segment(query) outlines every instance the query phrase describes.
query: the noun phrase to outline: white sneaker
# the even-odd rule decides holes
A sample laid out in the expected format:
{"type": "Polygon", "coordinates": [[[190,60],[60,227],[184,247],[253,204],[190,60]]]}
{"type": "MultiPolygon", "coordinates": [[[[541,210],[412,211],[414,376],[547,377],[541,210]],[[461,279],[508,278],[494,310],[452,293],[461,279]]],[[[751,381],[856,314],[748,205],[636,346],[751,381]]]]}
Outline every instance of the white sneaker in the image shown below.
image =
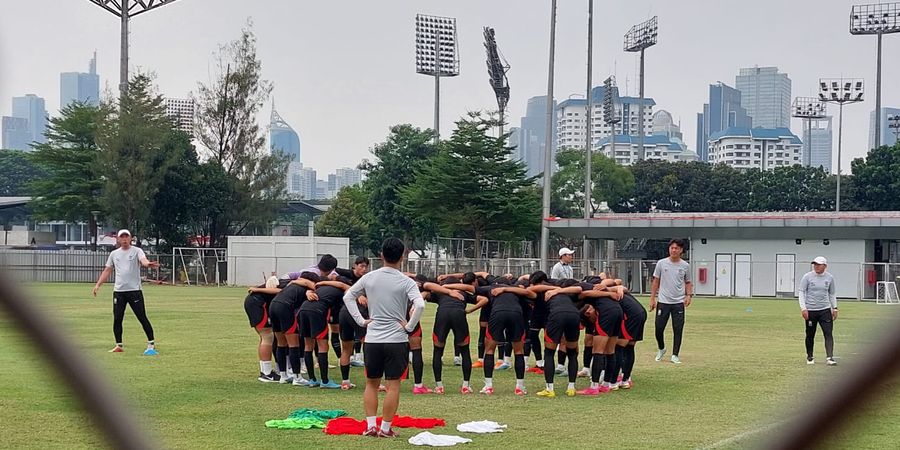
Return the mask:
{"type": "Polygon", "coordinates": [[[562,375],[566,373],[567,371],[566,367],[558,364],[555,369],[555,374],[558,375],[562,375]]]}
{"type": "Polygon", "coordinates": [[[671,362],[675,364],[681,364],[680,358],[676,355],[672,355],[671,358],[671,362]]]}
{"type": "Polygon", "coordinates": [[[815,363],[815,359],[812,357],[808,357],[806,363],[808,365],[814,365],[815,363]]]}
{"type": "Polygon", "coordinates": [[[302,362],[301,367],[300,374],[308,374],[307,368],[304,362],[303,364],[302,362]]]}
{"type": "Polygon", "coordinates": [[[659,349],[659,350],[654,360],[658,362],[662,360],[664,355],[665,355],[666,350],[664,347],[663,349],[659,349]]]}
{"type": "Polygon", "coordinates": [[[453,361],[453,365],[456,366],[461,366],[462,364],[462,360],[461,356],[454,356],[453,361]]]}
{"type": "Polygon", "coordinates": [[[583,368],[577,373],[577,377],[582,378],[586,378],[590,376],[590,369],[588,368],[583,368]]]}
{"type": "Polygon", "coordinates": [[[544,361],[542,360],[537,360],[535,366],[542,369],[544,368],[544,361]]]}
{"type": "Polygon", "coordinates": [[[837,361],[835,361],[833,357],[831,357],[826,359],[826,365],[831,366],[837,365],[837,361]]]}
{"type": "Polygon", "coordinates": [[[295,386],[308,386],[308,380],[307,380],[302,377],[298,375],[293,379],[292,385],[295,386]]]}

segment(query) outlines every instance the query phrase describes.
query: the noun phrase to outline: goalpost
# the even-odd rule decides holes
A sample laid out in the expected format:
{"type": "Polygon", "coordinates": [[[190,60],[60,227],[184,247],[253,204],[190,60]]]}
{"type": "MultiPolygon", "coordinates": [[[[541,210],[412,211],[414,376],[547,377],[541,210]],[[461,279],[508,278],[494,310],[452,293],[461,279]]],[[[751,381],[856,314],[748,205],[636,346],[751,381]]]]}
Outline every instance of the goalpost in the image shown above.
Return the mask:
{"type": "Polygon", "coordinates": [[[892,281],[878,281],[876,288],[877,293],[876,300],[876,304],[900,304],[900,297],[897,290],[896,283],[892,281]]]}
{"type": "Polygon", "coordinates": [[[181,277],[186,285],[209,285],[213,284],[217,286],[222,284],[220,266],[227,261],[226,248],[180,247],[174,247],[173,252],[173,269],[172,282],[173,286],[181,277]]]}

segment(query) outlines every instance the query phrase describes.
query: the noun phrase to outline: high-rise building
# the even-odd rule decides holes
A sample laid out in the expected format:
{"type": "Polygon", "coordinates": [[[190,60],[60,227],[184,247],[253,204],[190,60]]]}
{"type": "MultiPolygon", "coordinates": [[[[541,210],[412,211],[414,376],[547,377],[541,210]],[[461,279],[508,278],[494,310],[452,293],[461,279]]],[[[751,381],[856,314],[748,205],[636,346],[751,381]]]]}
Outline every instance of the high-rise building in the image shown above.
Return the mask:
{"type": "Polygon", "coordinates": [[[703,105],[703,112],[697,115],[697,130],[696,151],[701,161],[709,161],[709,140],[712,135],[730,127],[749,128],[753,127],[753,122],[741,102],[741,92],[719,81],[716,85],[709,85],[709,102],[703,105]]]}
{"type": "Polygon", "coordinates": [[[786,73],[779,73],[777,67],[755,67],[751,68],[742,68],[736,77],[735,87],[741,94],[741,106],[746,109],[747,113],[751,118],[753,127],[774,128],[789,128],[791,119],[790,110],[792,98],[791,93],[791,81],[786,73]]]}
{"type": "Polygon", "coordinates": [[[269,142],[270,150],[274,152],[279,151],[289,156],[291,161],[300,161],[301,151],[301,145],[299,135],[276,111],[273,102],[269,130],[269,142]]]}
{"type": "Polygon", "coordinates": [[[821,119],[812,119],[810,124],[811,134],[808,131],[804,123],[803,139],[804,143],[804,152],[807,144],[811,145],[811,149],[809,167],[822,167],[825,171],[830,173],[832,170],[833,134],[832,129],[832,117],[828,116],[821,119]]]}
{"type": "Polygon", "coordinates": [[[753,168],[767,170],[783,166],[797,165],[801,163],[802,141],[787,128],[762,128],[730,127],[709,136],[709,163],[723,163],[737,169],[749,169],[753,168]]]}
{"type": "Polygon", "coordinates": [[[41,97],[32,94],[28,94],[22,97],[13,97],[12,102],[12,117],[25,118],[28,123],[29,144],[32,142],[45,143],[46,139],[44,134],[47,126],[48,120],[47,112],[45,106],[45,100],[41,97]]]}
{"type": "MultiPolygon", "coordinates": [[[[898,141],[898,137],[895,133],[900,132],[900,128],[889,128],[890,122],[887,118],[900,115],[900,108],[888,107],[882,107],[880,128],[881,126],[881,145],[886,146],[891,146],[898,141]]],[[[875,136],[875,112],[874,110],[870,112],[870,122],[868,146],[869,149],[874,148],[875,136]]]]}
{"type": "Polygon", "coordinates": [[[195,101],[191,98],[165,98],[166,115],[172,119],[177,129],[184,132],[193,138],[194,132],[194,124],[196,111],[195,106],[195,101]]]}
{"type": "MultiPolygon", "coordinates": [[[[587,100],[578,98],[561,101],[557,107],[558,137],[557,141],[560,148],[584,148],[585,144],[586,128],[587,100]]],[[[637,136],[639,132],[638,119],[640,99],[635,97],[619,96],[618,88],[614,86],[612,94],[615,114],[621,121],[615,125],[615,133],[624,135],[637,136]]],[[[613,129],[603,121],[603,100],[605,93],[605,86],[597,86],[592,89],[593,105],[591,141],[595,143],[601,139],[611,135],[613,129]]],[[[651,98],[644,98],[644,129],[645,135],[650,135],[653,119],[653,108],[655,101],[651,98]]]]}
{"type": "MultiPolygon", "coordinates": [[[[662,160],[672,162],[686,162],[695,161],[699,158],[695,153],[687,149],[685,145],[678,139],[672,139],[660,133],[644,137],[645,160],[662,160]]],[[[614,145],[610,137],[605,137],[597,141],[595,148],[609,158],[614,160],[621,165],[633,165],[638,159],[638,152],[640,143],[637,136],[616,135],[614,145]]]]}
{"type": "Polygon", "coordinates": [[[306,200],[316,199],[317,187],[317,174],[315,169],[304,167],[302,163],[298,161],[293,161],[289,163],[287,175],[287,190],[288,194],[294,197],[306,200]]]}
{"type": "Polygon", "coordinates": [[[99,106],[99,76],[96,71],[96,53],[95,51],[93,57],[89,62],[88,73],[74,72],[65,72],[60,74],[60,110],[64,107],[75,101],[96,106],[99,106]]]}
{"type": "MultiPolygon", "coordinates": [[[[538,96],[528,99],[526,110],[526,115],[522,117],[517,137],[518,146],[513,153],[514,158],[526,163],[526,173],[529,178],[544,173],[544,151],[546,144],[546,122],[547,118],[546,111],[547,105],[545,96],[538,96]]],[[[552,155],[555,162],[557,127],[556,115],[554,114],[551,128],[552,143],[551,147],[552,155]]],[[[554,111],[556,105],[554,100],[554,111]]]]}
{"type": "Polygon", "coordinates": [[[27,119],[16,117],[2,116],[2,148],[4,149],[19,150],[26,151],[30,149],[31,138],[27,119]]]}
{"type": "Polygon", "coordinates": [[[358,169],[345,167],[336,169],[335,173],[328,175],[326,194],[326,198],[334,198],[343,187],[358,185],[362,180],[362,171],[358,169]]]}

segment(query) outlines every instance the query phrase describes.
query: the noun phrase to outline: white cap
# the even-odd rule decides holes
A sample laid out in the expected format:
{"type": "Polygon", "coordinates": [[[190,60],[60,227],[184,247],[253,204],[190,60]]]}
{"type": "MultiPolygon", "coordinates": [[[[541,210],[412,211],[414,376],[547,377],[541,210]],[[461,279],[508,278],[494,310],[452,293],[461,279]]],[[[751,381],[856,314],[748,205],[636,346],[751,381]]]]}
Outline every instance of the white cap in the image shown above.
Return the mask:
{"type": "Polygon", "coordinates": [[[821,256],[817,256],[812,261],[814,264],[827,265],[827,260],[825,257],[821,256]]]}
{"type": "Polygon", "coordinates": [[[559,250],[559,256],[561,257],[565,255],[570,255],[575,253],[575,251],[570,249],[566,247],[564,247],[559,250]]]}
{"type": "Polygon", "coordinates": [[[117,237],[123,237],[121,236],[128,234],[126,235],[131,236],[131,234],[129,230],[127,229],[120,229],[117,233],[117,237]]]}

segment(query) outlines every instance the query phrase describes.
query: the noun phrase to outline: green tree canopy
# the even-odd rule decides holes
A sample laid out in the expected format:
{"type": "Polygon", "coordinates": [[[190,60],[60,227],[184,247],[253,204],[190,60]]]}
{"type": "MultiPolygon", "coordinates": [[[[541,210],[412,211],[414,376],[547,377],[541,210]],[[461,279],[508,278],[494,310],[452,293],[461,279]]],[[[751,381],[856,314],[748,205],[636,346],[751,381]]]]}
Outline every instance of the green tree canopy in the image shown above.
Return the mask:
{"type": "Polygon", "coordinates": [[[865,158],[856,158],[851,162],[852,180],[849,191],[842,194],[842,210],[844,205],[844,197],[849,197],[860,209],[876,211],[895,211],[900,210],[900,142],[889,147],[884,146],[870,150],[865,158]]]}
{"type": "Polygon", "coordinates": [[[30,194],[28,185],[34,181],[43,178],[47,175],[45,171],[28,157],[28,153],[20,150],[0,150],[0,196],[27,196],[30,194]]]}
{"type": "MultiPolygon", "coordinates": [[[[551,213],[559,217],[582,217],[584,213],[584,184],[585,168],[584,151],[576,149],[560,150],[556,157],[558,169],[553,175],[551,198],[551,213]]],[[[635,183],[631,171],[626,167],[619,165],[613,160],[593,151],[591,165],[592,204],[595,211],[601,202],[606,202],[610,209],[616,212],[626,212],[629,208],[629,202],[633,195],[635,183]]]]}
{"type": "Polygon", "coordinates": [[[324,236],[349,237],[350,241],[350,247],[352,252],[358,255],[365,254],[366,250],[373,245],[368,241],[371,218],[371,212],[368,206],[369,202],[368,194],[360,185],[355,186],[346,186],[340,190],[326,213],[320,217],[316,223],[316,234],[324,236]]]}

